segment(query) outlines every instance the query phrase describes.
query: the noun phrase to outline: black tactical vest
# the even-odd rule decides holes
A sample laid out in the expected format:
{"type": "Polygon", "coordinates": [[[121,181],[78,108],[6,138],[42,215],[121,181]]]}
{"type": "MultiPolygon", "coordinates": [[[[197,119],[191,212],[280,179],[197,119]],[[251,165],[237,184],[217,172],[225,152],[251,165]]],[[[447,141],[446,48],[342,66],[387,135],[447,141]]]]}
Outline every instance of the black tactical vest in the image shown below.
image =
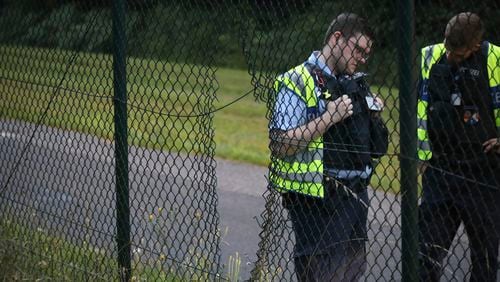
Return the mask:
{"type": "Polygon", "coordinates": [[[342,77],[337,80],[336,89],[327,89],[331,93],[338,93],[337,97],[344,94],[348,95],[352,101],[353,105],[353,115],[341,122],[330,127],[323,137],[324,143],[324,162],[325,168],[345,169],[354,170],[364,170],[367,165],[371,165],[370,142],[370,112],[367,107],[365,97],[369,94],[362,81],[358,81],[347,77],[342,77]]]}
{"type": "MultiPolygon", "coordinates": [[[[344,76],[337,78],[326,74],[320,69],[310,64],[306,66],[313,76],[316,86],[318,86],[323,94],[322,98],[328,100],[334,100],[345,94],[351,98],[353,105],[353,115],[341,122],[333,126],[323,135],[324,151],[324,157],[323,159],[325,168],[356,170],[365,170],[366,165],[371,165],[371,158],[380,156],[386,153],[387,147],[387,135],[385,139],[385,151],[375,156],[371,151],[370,140],[371,114],[366,102],[365,98],[369,93],[369,89],[362,77],[344,76]],[[328,97],[324,97],[326,93],[328,93],[328,97]]],[[[381,123],[381,124],[386,131],[385,126],[381,123]]]]}
{"type": "Polygon", "coordinates": [[[428,109],[428,118],[429,140],[432,146],[433,156],[437,159],[478,160],[486,157],[483,151],[482,144],[489,139],[496,137],[496,129],[493,112],[493,102],[489,90],[487,66],[487,58],[485,52],[476,52],[459,66],[451,67],[447,64],[445,56],[433,66],[430,72],[429,85],[430,103],[428,109]]]}

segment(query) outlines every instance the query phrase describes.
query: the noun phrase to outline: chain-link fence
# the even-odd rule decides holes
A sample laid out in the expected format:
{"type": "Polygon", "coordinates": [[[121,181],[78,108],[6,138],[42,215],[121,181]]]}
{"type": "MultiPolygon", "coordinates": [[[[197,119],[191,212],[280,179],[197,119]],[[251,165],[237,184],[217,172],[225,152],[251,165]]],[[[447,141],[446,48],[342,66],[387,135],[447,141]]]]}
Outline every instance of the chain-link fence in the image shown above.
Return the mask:
{"type": "MultiPolygon", "coordinates": [[[[415,280],[417,271],[422,281],[455,280],[494,281],[497,270],[498,234],[498,191],[498,152],[486,151],[486,144],[497,144],[500,125],[498,107],[498,54],[495,46],[482,42],[482,38],[494,43],[498,36],[485,16],[494,3],[481,3],[487,6],[469,8],[483,16],[485,32],[483,37],[472,16],[462,15],[461,21],[449,22],[447,40],[450,46],[441,45],[419,52],[424,46],[443,42],[448,21],[469,3],[460,2],[460,10],[454,10],[452,3],[417,3],[414,33],[411,7],[403,5],[376,8],[364,3],[350,9],[348,4],[331,10],[322,5],[317,6],[315,19],[323,25],[322,32],[311,33],[303,32],[304,22],[289,25],[290,33],[283,32],[285,38],[296,31],[309,38],[304,42],[316,41],[317,54],[301,53],[304,60],[289,64],[279,73],[265,77],[269,82],[262,90],[263,97],[273,85],[276,95],[269,99],[271,151],[270,184],[259,251],[259,259],[253,274],[255,278],[270,277],[287,280],[297,277],[301,281],[402,280],[415,280]],[[381,116],[390,132],[388,151],[382,155],[375,154],[386,138],[377,125],[379,108],[371,107],[371,99],[378,94],[386,104],[381,116]],[[419,159],[428,167],[423,177],[423,194],[418,193],[415,165],[419,159]],[[340,16],[328,29],[333,11],[356,11],[367,16],[368,24],[353,15],[340,16]],[[369,77],[356,79],[351,74],[368,61],[369,77]],[[448,80],[444,81],[442,73],[430,78],[429,71],[440,68],[429,64],[436,62],[447,70],[448,80]],[[449,92],[463,96],[463,102],[452,104],[449,92]],[[418,135],[418,157],[414,157],[414,145],[418,135]],[[443,9],[439,20],[433,16],[438,9],[443,9]],[[351,100],[341,99],[342,94],[347,94],[351,100]],[[371,82],[371,91],[367,90],[366,81],[371,82]],[[421,194],[420,209],[416,198],[421,194]],[[445,53],[451,57],[446,65],[445,53]],[[418,112],[414,101],[418,95],[418,112]],[[431,147],[435,155],[431,160],[431,147]]],[[[316,50],[303,47],[293,40],[274,40],[266,47],[288,58],[287,45],[293,50],[316,50]]],[[[261,59],[263,63],[272,64],[274,53],[261,59]]],[[[288,61],[278,59],[276,65],[288,61]]]]}
{"type": "Polygon", "coordinates": [[[495,1],[365,1],[351,2],[295,0],[215,1],[194,0],[184,1],[5,1],[0,5],[0,91],[0,270],[3,279],[106,280],[216,280],[385,281],[446,280],[495,281],[498,270],[499,204],[500,68],[499,33],[500,5],[495,1]],[[259,238],[246,271],[239,258],[220,256],[225,243],[216,170],[215,156],[269,165],[264,206],[242,207],[243,200],[231,199],[257,218],[259,238]],[[258,102],[237,106],[251,93],[258,102]],[[466,10],[481,16],[482,26],[474,14],[454,16],[466,10]],[[222,111],[235,108],[237,118],[222,111]]]}

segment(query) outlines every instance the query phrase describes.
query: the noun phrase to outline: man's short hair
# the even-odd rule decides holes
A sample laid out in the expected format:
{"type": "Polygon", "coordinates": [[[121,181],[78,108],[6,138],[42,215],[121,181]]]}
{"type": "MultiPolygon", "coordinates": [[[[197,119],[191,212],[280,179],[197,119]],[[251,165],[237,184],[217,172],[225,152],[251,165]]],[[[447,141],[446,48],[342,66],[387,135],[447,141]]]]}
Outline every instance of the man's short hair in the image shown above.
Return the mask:
{"type": "Polygon", "coordinates": [[[451,18],[448,23],[445,30],[445,47],[449,50],[455,50],[461,48],[471,48],[480,41],[482,37],[484,32],[484,28],[480,18],[478,15],[470,12],[463,12],[451,18]]]}
{"type": "Polygon", "coordinates": [[[355,34],[360,33],[367,36],[373,40],[373,32],[367,27],[366,20],[354,13],[345,12],[338,15],[331,23],[325,35],[324,41],[324,45],[326,45],[330,39],[331,36],[337,31],[341,32],[344,37],[349,38],[355,34]]]}

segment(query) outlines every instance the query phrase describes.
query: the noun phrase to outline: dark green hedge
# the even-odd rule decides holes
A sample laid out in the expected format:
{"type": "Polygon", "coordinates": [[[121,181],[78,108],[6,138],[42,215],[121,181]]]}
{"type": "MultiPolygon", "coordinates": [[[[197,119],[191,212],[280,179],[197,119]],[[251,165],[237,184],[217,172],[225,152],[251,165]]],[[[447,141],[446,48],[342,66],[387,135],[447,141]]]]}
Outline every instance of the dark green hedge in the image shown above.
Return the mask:
{"type": "MultiPolygon", "coordinates": [[[[369,68],[377,68],[377,80],[395,76],[397,36],[397,9],[393,0],[366,1],[258,0],[190,0],[186,1],[128,0],[129,8],[127,19],[128,53],[134,56],[152,57],[172,61],[217,65],[238,68],[247,68],[249,63],[252,69],[281,71],[303,60],[311,50],[319,48],[324,33],[332,17],[342,11],[351,11],[364,16],[369,20],[376,35],[375,53],[369,68]],[[216,54],[217,61],[207,61],[207,54],[216,54]],[[196,32],[198,25],[204,25],[204,33],[196,32]],[[381,64],[388,67],[380,68],[381,64]]],[[[58,0],[0,0],[0,25],[13,28],[2,28],[0,32],[0,43],[73,49],[95,52],[111,52],[111,20],[110,1],[58,0]],[[86,38],[81,38],[90,23],[92,25],[86,38]]],[[[469,0],[443,0],[439,1],[419,0],[415,2],[416,22],[416,46],[419,48],[428,43],[441,41],[446,22],[454,14],[467,10],[479,13],[484,20],[487,30],[486,37],[499,44],[500,6],[496,0],[473,1],[469,0]]]]}

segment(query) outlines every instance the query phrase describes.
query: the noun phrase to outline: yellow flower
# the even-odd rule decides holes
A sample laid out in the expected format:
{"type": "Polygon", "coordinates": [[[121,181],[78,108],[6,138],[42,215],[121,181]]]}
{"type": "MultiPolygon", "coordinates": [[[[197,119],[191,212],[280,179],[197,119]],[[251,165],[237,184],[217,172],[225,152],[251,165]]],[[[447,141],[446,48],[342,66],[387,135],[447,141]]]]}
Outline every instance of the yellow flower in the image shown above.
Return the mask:
{"type": "Polygon", "coordinates": [[[195,217],[197,220],[201,220],[202,216],[202,211],[198,209],[197,211],[196,209],[195,216],[195,217]]]}

